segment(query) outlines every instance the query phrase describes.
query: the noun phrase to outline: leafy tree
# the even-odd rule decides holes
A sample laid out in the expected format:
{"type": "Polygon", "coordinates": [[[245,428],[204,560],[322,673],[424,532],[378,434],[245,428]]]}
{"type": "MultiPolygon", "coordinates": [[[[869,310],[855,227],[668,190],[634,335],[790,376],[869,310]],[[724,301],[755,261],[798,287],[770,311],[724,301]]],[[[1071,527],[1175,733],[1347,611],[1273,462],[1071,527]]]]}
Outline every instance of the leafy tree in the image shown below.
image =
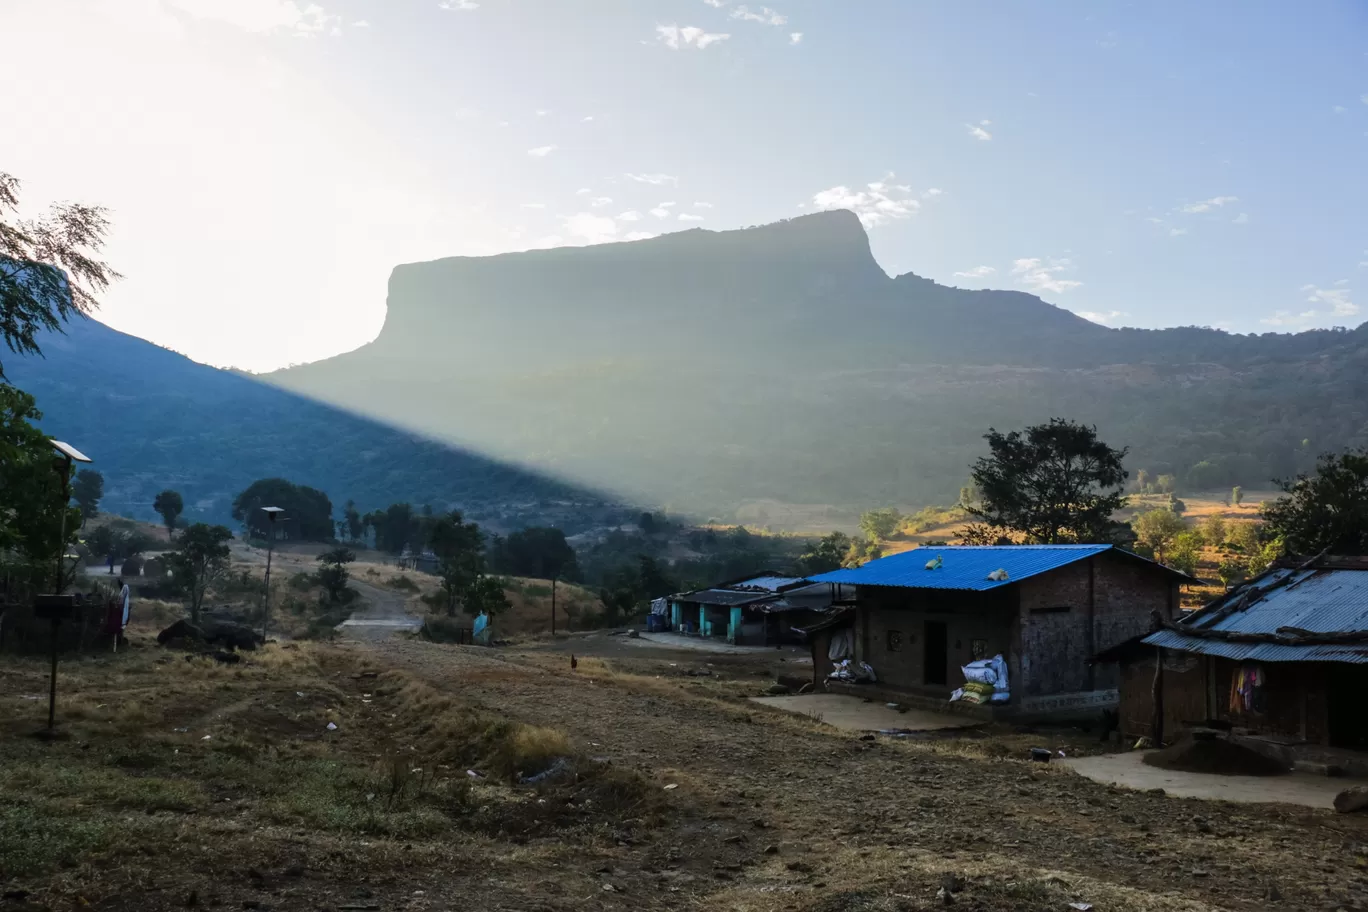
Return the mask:
{"type": "Polygon", "coordinates": [[[331,502],[324,492],[302,485],[297,485],[282,478],[269,478],[256,481],[236,497],[232,506],[232,518],[243,523],[250,535],[260,538],[268,537],[272,525],[261,508],[267,506],[276,506],[284,510],[284,519],[280,521],[293,537],[307,541],[331,541],[335,538],[331,502]]]}
{"type": "Polygon", "coordinates": [[[400,554],[406,546],[410,545],[420,549],[424,546],[424,538],[420,536],[420,528],[419,517],[415,515],[412,505],[408,503],[394,503],[384,510],[369,514],[368,523],[375,532],[376,548],[392,554],[400,554]]]}
{"type": "Polygon", "coordinates": [[[1137,470],[1135,478],[1135,483],[1137,491],[1141,493],[1147,493],[1153,481],[1152,477],[1148,471],[1144,469],[1137,470]]]}
{"type": "Polygon", "coordinates": [[[1225,520],[1218,514],[1211,514],[1201,523],[1201,533],[1205,542],[1213,547],[1221,547],[1226,541],[1227,528],[1225,520]]]}
{"type": "Polygon", "coordinates": [[[1246,561],[1246,569],[1251,576],[1256,576],[1267,570],[1275,561],[1281,557],[1285,549],[1283,540],[1279,537],[1263,542],[1250,553],[1246,561]]]}
{"type": "Polygon", "coordinates": [[[1246,563],[1233,558],[1226,558],[1219,563],[1217,573],[1223,584],[1228,587],[1246,578],[1248,574],[1246,563]]]}
{"type": "Polygon", "coordinates": [[[174,540],[174,532],[184,508],[184,504],[182,496],[179,492],[168,489],[159,493],[156,497],[153,504],[154,511],[160,515],[168,533],[168,541],[174,540]]]}
{"type": "MultiPolygon", "coordinates": [[[[19,204],[20,181],[8,174],[0,171],[0,338],[10,350],[22,354],[41,354],[36,338],[41,331],[61,331],[64,322],[74,317],[88,314],[98,306],[95,296],[120,276],[97,257],[109,227],[105,209],[79,204],[60,204],[51,208],[47,215],[35,220],[15,219],[19,204]]],[[[5,376],[0,363],[0,380],[5,376]]]]}
{"type": "Polygon", "coordinates": [[[987,435],[991,455],[977,459],[971,474],[981,494],[981,503],[966,509],[993,530],[1018,534],[1030,543],[1083,542],[1105,540],[1113,531],[1112,514],[1127,502],[1122,490],[1127,476],[1121,462],[1127,450],[1115,450],[1097,438],[1096,428],[1057,418],[1045,423],[1003,435],[992,428],[987,435]]]}
{"type": "MultiPolygon", "coordinates": [[[[33,585],[46,589],[53,583],[54,563],[60,547],[65,548],[76,540],[81,522],[80,510],[65,503],[61,488],[63,479],[55,469],[54,454],[47,437],[33,423],[42,419],[32,396],[14,387],[0,382],[0,553],[13,549],[24,562],[24,573],[33,585]],[[63,542],[61,532],[64,513],[66,537],[63,542]]],[[[72,571],[64,566],[62,572],[64,584],[72,571]]]]}
{"type": "Polygon", "coordinates": [[[72,498],[76,501],[80,509],[83,527],[86,521],[98,516],[98,505],[103,493],[103,475],[97,471],[83,469],[77,472],[71,487],[72,498]]]}
{"type": "Polygon", "coordinates": [[[878,559],[883,556],[883,549],[878,543],[865,538],[857,538],[852,541],[851,547],[844,562],[844,566],[857,567],[868,561],[878,559]]]}
{"type": "Polygon", "coordinates": [[[1180,533],[1175,537],[1168,553],[1167,565],[1190,575],[1196,574],[1202,543],[1201,534],[1194,530],[1188,530],[1180,533]]]}
{"type": "Polygon", "coordinates": [[[490,565],[495,572],[509,575],[545,579],[575,579],[579,575],[576,552],[568,543],[562,530],[554,528],[532,527],[513,533],[506,538],[496,538],[490,546],[490,565]]]}
{"type": "Polygon", "coordinates": [[[1164,474],[1157,477],[1156,482],[1156,488],[1160,493],[1171,494],[1176,493],[1176,477],[1171,474],[1164,474]]]}
{"type": "Polygon", "coordinates": [[[366,527],[362,517],[353,500],[348,500],[344,506],[343,519],[339,524],[339,530],[348,541],[356,542],[362,540],[366,527]]]}
{"type": "Polygon", "coordinates": [[[658,598],[672,593],[678,590],[678,586],[676,582],[668,577],[658,561],[650,556],[642,555],[639,559],[638,577],[639,581],[639,590],[643,598],[648,599],[658,598]]]}
{"type": "Polygon", "coordinates": [[[457,602],[464,603],[467,613],[476,613],[474,606],[493,596],[487,585],[481,582],[485,574],[484,538],[478,524],[464,522],[462,515],[455,510],[435,520],[429,536],[429,546],[438,559],[438,570],[447,615],[454,616],[457,602]]]}
{"type": "Polygon", "coordinates": [[[1168,501],[1168,509],[1177,515],[1180,515],[1187,510],[1185,503],[1174,494],[1170,493],[1168,501]]]}
{"type": "Polygon", "coordinates": [[[224,526],[195,523],[183,531],[176,550],[167,555],[167,561],[177,585],[189,596],[192,621],[198,622],[204,598],[209,588],[228,571],[230,554],[228,543],[233,538],[231,530],[224,526]]]}
{"type": "Polygon", "coordinates": [[[806,552],[799,559],[802,574],[813,575],[828,572],[842,567],[851,549],[851,537],[837,530],[821,538],[806,552]]]}
{"type": "Polygon", "coordinates": [[[462,599],[466,612],[471,615],[485,614],[494,617],[511,607],[504,588],[504,581],[496,577],[484,575],[480,575],[473,580],[463,593],[462,599]]]}
{"type": "Polygon", "coordinates": [[[1141,514],[1134,519],[1132,523],[1139,544],[1151,551],[1161,563],[1165,561],[1165,553],[1175,538],[1186,530],[1186,526],[1178,515],[1167,509],[1154,509],[1141,514]]]}
{"type": "Polygon", "coordinates": [[[1241,486],[1236,485],[1232,488],[1231,497],[1231,501],[1236,508],[1240,507],[1243,499],[1243,490],[1241,486]]]}
{"type": "Polygon", "coordinates": [[[1278,482],[1284,496],[1262,509],[1266,539],[1281,538],[1290,552],[1299,555],[1312,555],[1325,551],[1335,554],[1350,555],[1368,554],[1368,448],[1324,455],[1318,459],[1315,474],[1300,474],[1294,480],[1278,482]]]}
{"type": "Polygon", "coordinates": [[[338,603],[347,589],[347,583],[350,577],[347,565],[356,560],[356,553],[344,547],[339,547],[321,554],[317,559],[322,565],[317,574],[317,579],[326,592],[331,602],[338,603]]]}
{"type": "Polygon", "coordinates": [[[655,515],[648,511],[642,512],[638,520],[638,526],[644,535],[649,536],[655,534],[658,530],[659,524],[655,515]]]}
{"type": "Polygon", "coordinates": [[[902,520],[902,516],[900,512],[892,507],[878,510],[867,511],[860,517],[860,524],[861,530],[870,541],[882,541],[891,538],[897,531],[902,520]]]}
{"type": "Polygon", "coordinates": [[[1246,555],[1253,554],[1261,547],[1260,538],[1260,524],[1253,521],[1231,522],[1226,538],[1227,544],[1234,549],[1246,555]]]}

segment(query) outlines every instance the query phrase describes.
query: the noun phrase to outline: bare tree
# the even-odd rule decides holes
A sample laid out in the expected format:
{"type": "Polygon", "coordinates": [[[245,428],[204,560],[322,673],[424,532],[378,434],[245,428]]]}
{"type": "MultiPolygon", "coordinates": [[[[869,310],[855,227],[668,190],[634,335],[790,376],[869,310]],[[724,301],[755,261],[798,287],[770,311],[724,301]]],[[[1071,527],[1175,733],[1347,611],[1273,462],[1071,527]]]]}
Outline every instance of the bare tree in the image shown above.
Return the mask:
{"type": "MultiPolygon", "coordinates": [[[[36,336],[43,331],[61,331],[63,323],[77,315],[87,315],[99,306],[96,296],[121,276],[96,256],[110,227],[103,208],[81,204],[59,203],[38,219],[18,219],[20,180],[0,171],[0,338],[11,350],[23,354],[41,354],[36,336]]],[[[0,363],[0,379],[4,376],[0,363]]]]}

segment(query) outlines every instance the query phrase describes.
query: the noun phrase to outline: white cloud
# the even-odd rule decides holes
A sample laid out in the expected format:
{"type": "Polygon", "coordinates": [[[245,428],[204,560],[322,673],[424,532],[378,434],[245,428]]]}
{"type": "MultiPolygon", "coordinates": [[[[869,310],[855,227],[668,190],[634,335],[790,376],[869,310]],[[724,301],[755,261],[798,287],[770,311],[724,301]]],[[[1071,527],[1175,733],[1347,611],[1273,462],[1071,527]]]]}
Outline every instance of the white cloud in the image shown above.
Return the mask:
{"type": "Polygon", "coordinates": [[[613,202],[612,198],[606,197],[597,197],[590,201],[590,206],[593,208],[600,208],[604,206],[609,205],[613,202]]]}
{"type": "Polygon", "coordinates": [[[890,185],[893,175],[889,174],[884,180],[868,183],[865,190],[852,190],[845,186],[838,186],[816,193],[812,200],[812,206],[817,209],[848,209],[856,213],[866,228],[873,228],[891,221],[905,219],[915,215],[922,205],[920,201],[898,188],[906,185],[890,185]]]}
{"type": "Polygon", "coordinates": [[[1332,110],[1334,114],[1339,115],[1346,113],[1347,109],[1343,106],[1339,105],[1335,105],[1332,110]]]}
{"type": "Polygon", "coordinates": [[[933,198],[943,194],[944,191],[938,188],[929,188],[922,193],[923,198],[933,198]]]}
{"type": "Polygon", "coordinates": [[[658,206],[662,208],[666,208],[673,207],[677,205],[677,201],[666,201],[658,204],[658,206]]]}
{"type": "Polygon", "coordinates": [[[1059,274],[1072,271],[1074,267],[1069,258],[1019,258],[1014,261],[1011,272],[1018,284],[1038,294],[1045,292],[1060,294],[1082,285],[1081,281],[1061,278],[1059,274]]]}
{"type": "Polygon", "coordinates": [[[1169,236],[1174,237],[1188,234],[1188,228],[1181,228],[1175,227],[1169,229],[1169,236]]]}
{"type": "Polygon", "coordinates": [[[544,117],[548,115],[551,111],[544,109],[539,109],[534,112],[536,117],[544,117]]]}
{"type": "Polygon", "coordinates": [[[621,213],[617,216],[618,220],[626,222],[634,222],[641,219],[641,214],[637,211],[633,210],[629,210],[621,213]]]}
{"type": "Polygon", "coordinates": [[[1317,316],[1315,310],[1295,314],[1286,310],[1279,310],[1269,317],[1260,319],[1262,324],[1273,326],[1292,326],[1303,328],[1310,324],[1317,316]]]}
{"type": "Polygon", "coordinates": [[[294,0],[168,0],[171,7],[194,18],[217,21],[251,32],[264,33],[283,31],[305,36],[322,33],[338,34],[340,30],[341,17],[329,13],[317,3],[294,0]]]}
{"type": "Polygon", "coordinates": [[[981,265],[965,271],[954,272],[953,276],[975,279],[980,279],[996,273],[995,267],[985,265],[981,265]]]}
{"type": "Polygon", "coordinates": [[[1218,196],[1209,199],[1181,206],[1178,211],[1188,214],[1197,214],[1209,212],[1214,208],[1218,208],[1238,201],[1238,197],[1232,196],[1218,196]]]}
{"type": "MultiPolygon", "coordinates": [[[[966,128],[971,136],[981,141],[988,141],[992,139],[993,135],[981,125],[965,124],[966,128]]],[[[983,121],[982,124],[988,125],[989,121],[983,121]]]]}
{"type": "Polygon", "coordinates": [[[1363,104],[1368,105],[1368,93],[1366,93],[1362,95],[1361,94],[1360,99],[1363,104]]]}
{"type": "Polygon", "coordinates": [[[589,115],[581,118],[581,123],[586,123],[593,122],[595,119],[593,115],[589,115]]]}
{"type": "Polygon", "coordinates": [[[1103,312],[1081,311],[1076,311],[1077,315],[1092,322],[1104,325],[1110,325],[1115,321],[1128,315],[1128,312],[1116,311],[1103,312]]]}
{"type": "Polygon", "coordinates": [[[541,158],[547,156],[558,148],[555,144],[528,149],[527,153],[529,156],[541,158]]]}
{"type": "Polygon", "coordinates": [[[723,8],[728,0],[703,0],[704,3],[715,8],[723,8]]]}
{"type": "Polygon", "coordinates": [[[768,7],[762,7],[757,11],[752,11],[745,5],[739,5],[731,11],[731,18],[743,21],[751,21],[774,26],[781,26],[787,23],[787,17],[768,7]]]}
{"type": "Polygon", "coordinates": [[[691,26],[681,27],[672,24],[657,26],[656,31],[658,41],[675,50],[691,47],[702,50],[715,43],[729,39],[730,35],[725,33],[710,33],[700,28],[691,26]]]}
{"type": "Polygon", "coordinates": [[[480,4],[474,0],[440,0],[438,5],[440,9],[449,10],[472,11],[478,8],[480,4]]]}
{"type": "Polygon", "coordinates": [[[650,239],[658,236],[654,233],[642,231],[636,231],[634,232],[630,232],[623,236],[625,241],[634,241],[650,239]]]}
{"type": "Polygon", "coordinates": [[[687,213],[680,213],[678,217],[678,221],[701,221],[705,220],[704,217],[696,214],[685,212],[687,213]]]}
{"type": "Polygon", "coordinates": [[[654,185],[662,185],[667,183],[677,186],[679,179],[678,177],[666,174],[638,174],[628,173],[624,176],[636,182],[654,185]]]}
{"type": "Polygon", "coordinates": [[[697,201],[693,203],[693,208],[700,209],[709,209],[714,208],[714,205],[709,202],[697,201]]]}
{"type": "Polygon", "coordinates": [[[1358,315],[1360,307],[1349,299],[1351,292],[1347,285],[1347,279],[1335,283],[1336,287],[1325,289],[1312,285],[1304,286],[1302,290],[1309,292],[1306,302],[1317,305],[1329,305],[1327,315],[1334,317],[1348,317],[1358,315]]]}
{"type": "Polygon", "coordinates": [[[1250,220],[1248,213],[1241,212],[1232,221],[1236,224],[1247,224],[1250,220]]]}
{"type": "Polygon", "coordinates": [[[561,246],[565,243],[563,238],[559,235],[549,235],[541,238],[529,245],[529,249],[547,249],[561,246]]]}
{"type": "Polygon", "coordinates": [[[792,32],[789,36],[791,45],[797,45],[801,43],[805,34],[801,32],[792,32]]]}
{"type": "Polygon", "coordinates": [[[671,214],[668,208],[661,207],[657,207],[650,210],[650,214],[659,219],[668,218],[671,214]]]}
{"type": "Polygon", "coordinates": [[[592,244],[603,243],[616,240],[618,227],[616,222],[611,218],[582,212],[565,218],[563,228],[572,237],[582,238],[592,244]]]}
{"type": "Polygon", "coordinates": [[[531,209],[536,209],[540,210],[545,208],[545,203],[534,202],[532,203],[522,203],[520,208],[531,209]]]}

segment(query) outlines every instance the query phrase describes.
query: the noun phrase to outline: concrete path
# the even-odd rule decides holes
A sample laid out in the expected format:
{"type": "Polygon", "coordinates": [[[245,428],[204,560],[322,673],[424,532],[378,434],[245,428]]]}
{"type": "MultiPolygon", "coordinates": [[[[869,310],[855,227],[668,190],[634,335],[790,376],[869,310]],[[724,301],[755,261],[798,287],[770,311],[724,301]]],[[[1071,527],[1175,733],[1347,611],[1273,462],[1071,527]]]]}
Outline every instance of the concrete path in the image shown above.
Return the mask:
{"type": "Polygon", "coordinates": [[[750,698],[755,702],[814,718],[843,730],[863,732],[890,730],[920,732],[969,727],[980,723],[968,717],[919,710],[897,711],[880,702],[866,702],[861,698],[842,694],[814,693],[810,694],[750,698]]]}
{"type": "Polygon", "coordinates": [[[384,638],[396,631],[419,631],[423,625],[423,618],[408,613],[405,595],[368,584],[352,578],[347,584],[365,599],[365,605],[336,627],[340,633],[358,639],[373,639],[384,638]]]}
{"type": "Polygon", "coordinates": [[[1347,788],[1368,784],[1364,780],[1294,772],[1278,776],[1235,776],[1167,770],[1143,763],[1144,750],[1124,753],[1069,759],[1061,762],[1085,777],[1101,782],[1138,790],[1161,788],[1171,796],[1248,803],[1282,803],[1318,808],[1332,808],[1335,795],[1347,788]]]}
{"type": "Polygon", "coordinates": [[[683,635],[669,632],[653,633],[643,633],[634,638],[622,637],[625,642],[641,645],[650,645],[720,654],[781,654],[785,656],[796,653],[809,654],[809,650],[800,647],[744,646],[729,644],[724,640],[713,638],[683,635]]]}

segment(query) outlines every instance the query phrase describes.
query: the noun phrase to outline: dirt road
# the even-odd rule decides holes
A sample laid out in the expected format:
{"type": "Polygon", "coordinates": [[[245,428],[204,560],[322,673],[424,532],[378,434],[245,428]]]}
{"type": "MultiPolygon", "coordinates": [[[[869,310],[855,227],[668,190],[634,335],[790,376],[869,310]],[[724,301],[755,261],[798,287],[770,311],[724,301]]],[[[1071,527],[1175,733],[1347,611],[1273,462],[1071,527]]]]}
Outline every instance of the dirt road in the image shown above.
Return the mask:
{"type": "Polygon", "coordinates": [[[382,640],[399,631],[415,632],[423,627],[423,618],[408,612],[405,595],[353,579],[347,584],[364,599],[364,604],[336,629],[344,636],[351,639],[370,641],[382,640]]]}

